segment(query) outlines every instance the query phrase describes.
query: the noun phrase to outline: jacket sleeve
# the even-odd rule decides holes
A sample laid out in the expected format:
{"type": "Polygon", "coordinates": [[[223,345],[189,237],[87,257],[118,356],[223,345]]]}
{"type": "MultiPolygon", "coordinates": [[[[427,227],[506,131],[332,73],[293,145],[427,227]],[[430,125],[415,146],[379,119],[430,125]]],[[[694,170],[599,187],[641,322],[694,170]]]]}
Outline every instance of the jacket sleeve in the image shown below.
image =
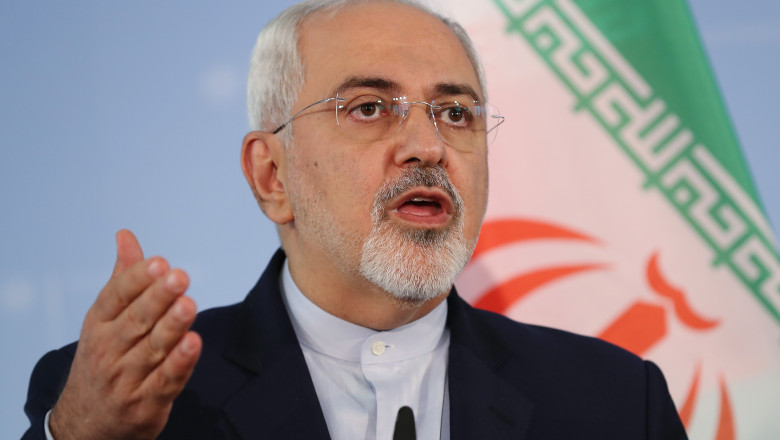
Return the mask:
{"type": "Polygon", "coordinates": [[[36,365],[31,376],[28,391],[27,400],[24,407],[25,412],[30,421],[30,426],[23,436],[21,440],[45,440],[44,419],[46,414],[56,403],[67,379],[75,350],[75,343],[61,349],[49,352],[40,359],[36,365]]]}
{"type": "Polygon", "coordinates": [[[667,385],[662,372],[655,364],[649,361],[645,361],[645,369],[647,384],[647,438],[653,440],[684,440],[688,438],[673,401],[669,393],[667,385]]]}

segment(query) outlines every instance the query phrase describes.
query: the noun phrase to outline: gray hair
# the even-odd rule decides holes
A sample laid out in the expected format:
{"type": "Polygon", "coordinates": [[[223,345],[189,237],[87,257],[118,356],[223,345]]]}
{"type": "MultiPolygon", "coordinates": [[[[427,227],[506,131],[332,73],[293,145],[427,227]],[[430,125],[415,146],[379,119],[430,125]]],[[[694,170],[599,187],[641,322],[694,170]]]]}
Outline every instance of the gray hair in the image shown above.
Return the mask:
{"type": "MultiPolygon", "coordinates": [[[[411,6],[419,9],[440,20],[456,35],[463,47],[477,75],[482,91],[486,94],[484,75],[478,56],[468,35],[460,24],[433,11],[416,0],[307,0],[287,8],[264,27],[258,37],[252,53],[248,77],[247,94],[247,102],[249,122],[251,130],[272,131],[282,124],[290,117],[295,102],[304,82],[304,67],[297,48],[299,26],[307,18],[316,12],[326,10],[335,11],[347,5],[377,1],[387,1],[411,6]]],[[[289,130],[281,137],[285,144],[289,144],[293,133],[289,130]]]]}

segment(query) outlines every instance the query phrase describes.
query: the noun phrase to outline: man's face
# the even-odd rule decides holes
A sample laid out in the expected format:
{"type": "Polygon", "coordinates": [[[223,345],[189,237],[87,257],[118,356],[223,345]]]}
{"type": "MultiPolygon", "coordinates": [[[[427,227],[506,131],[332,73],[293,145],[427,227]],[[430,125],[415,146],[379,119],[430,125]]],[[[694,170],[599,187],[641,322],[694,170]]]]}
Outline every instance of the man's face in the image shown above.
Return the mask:
{"type": "MultiPolygon", "coordinates": [[[[294,139],[288,154],[286,188],[293,212],[296,241],[305,253],[324,256],[346,279],[361,277],[400,297],[409,298],[373,279],[366,267],[394,260],[408,267],[387,269],[385,278],[398,278],[394,275],[413,268],[419,275],[406,284],[415,284],[417,278],[428,278],[428,270],[442,270],[457,273],[466,262],[476,241],[487,200],[487,154],[484,139],[470,150],[454,149],[442,141],[430,119],[427,104],[413,105],[401,129],[381,140],[366,142],[349,136],[336,123],[335,110],[324,103],[321,108],[294,121],[294,139]],[[434,267],[449,257],[444,269],[434,267]]],[[[346,7],[335,14],[317,13],[303,24],[298,48],[305,67],[305,81],[295,106],[297,110],[322,99],[337,95],[372,93],[394,98],[404,96],[406,100],[431,102],[442,98],[447,87],[454,85],[482,94],[475,71],[457,38],[442,22],[414,8],[390,3],[371,3],[346,7]]],[[[421,300],[448,291],[453,275],[429,289],[421,300]]]]}

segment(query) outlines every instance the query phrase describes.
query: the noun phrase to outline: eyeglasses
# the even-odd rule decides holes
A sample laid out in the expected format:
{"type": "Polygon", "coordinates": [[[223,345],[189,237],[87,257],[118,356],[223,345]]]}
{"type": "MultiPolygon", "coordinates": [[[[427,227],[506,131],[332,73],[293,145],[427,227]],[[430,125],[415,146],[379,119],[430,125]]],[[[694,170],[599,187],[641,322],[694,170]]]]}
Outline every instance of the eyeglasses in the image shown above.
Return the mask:
{"type": "Polygon", "coordinates": [[[467,95],[457,96],[449,96],[429,102],[421,101],[408,101],[406,97],[388,98],[372,93],[346,93],[318,101],[305,107],[271,133],[276,134],[309,109],[320,104],[333,103],[337,126],[349,137],[360,142],[371,142],[384,140],[394,135],[399,131],[414,105],[420,105],[425,107],[442,141],[453,148],[464,151],[472,151],[480,146],[489,144],[495,136],[496,129],[505,119],[495,107],[480,102],[467,95]]]}

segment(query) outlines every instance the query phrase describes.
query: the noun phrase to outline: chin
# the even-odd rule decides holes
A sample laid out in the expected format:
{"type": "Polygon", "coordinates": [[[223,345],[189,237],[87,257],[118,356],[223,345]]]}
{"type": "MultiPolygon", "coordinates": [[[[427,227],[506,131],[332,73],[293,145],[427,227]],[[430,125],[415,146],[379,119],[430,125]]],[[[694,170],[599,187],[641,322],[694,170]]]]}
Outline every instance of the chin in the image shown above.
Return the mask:
{"type": "Polygon", "coordinates": [[[462,228],[457,224],[451,228],[439,229],[417,228],[398,228],[384,223],[372,231],[363,246],[360,268],[361,275],[396,299],[410,306],[417,305],[446,294],[450,291],[456,277],[468,261],[473,250],[462,235],[462,228]]]}

